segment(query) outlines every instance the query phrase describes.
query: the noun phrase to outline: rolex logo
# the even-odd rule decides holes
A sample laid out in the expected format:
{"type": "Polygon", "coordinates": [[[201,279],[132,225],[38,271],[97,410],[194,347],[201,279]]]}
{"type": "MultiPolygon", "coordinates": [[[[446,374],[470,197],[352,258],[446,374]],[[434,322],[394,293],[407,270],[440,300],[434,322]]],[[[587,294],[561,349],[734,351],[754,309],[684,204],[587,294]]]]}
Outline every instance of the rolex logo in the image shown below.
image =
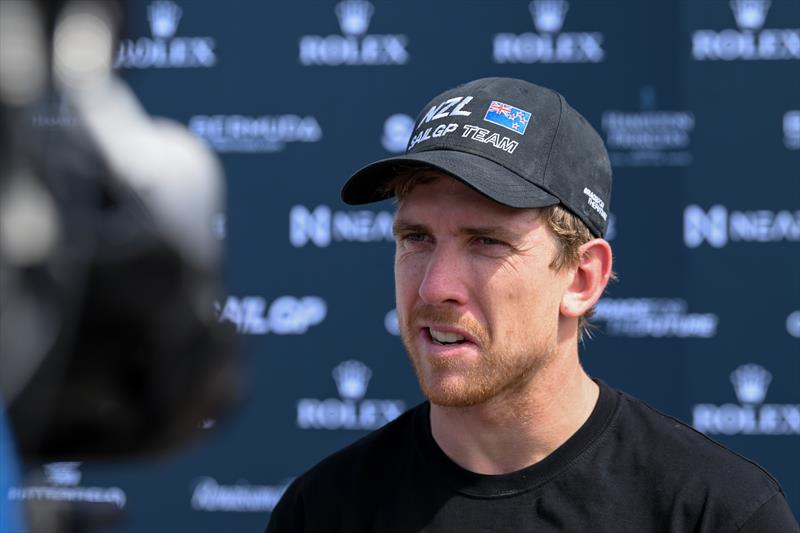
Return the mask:
{"type": "Polygon", "coordinates": [[[731,0],[730,5],[734,15],[737,25],[743,30],[759,30],[763,25],[770,6],[770,0],[731,0]]]}
{"type": "Polygon", "coordinates": [[[313,398],[300,398],[297,403],[297,426],[302,429],[343,430],[373,430],[398,417],[406,409],[402,400],[365,398],[372,371],[362,362],[355,360],[346,360],[337,365],[332,372],[340,398],[317,399],[313,398]]]}
{"type": "Polygon", "coordinates": [[[299,41],[299,61],[303,66],[322,65],[335,67],[346,65],[403,65],[409,61],[408,36],[401,34],[366,34],[370,26],[370,22],[375,9],[374,4],[366,0],[341,0],[334,6],[334,12],[337,17],[341,34],[327,35],[303,35],[299,41]]]}
{"type": "Polygon", "coordinates": [[[179,6],[170,0],[156,0],[148,8],[148,17],[152,35],[155,37],[165,39],[171,38],[176,33],[177,27],[183,12],[179,6]]]}
{"type": "Polygon", "coordinates": [[[753,364],[747,364],[739,367],[731,373],[730,378],[735,390],[736,395],[740,402],[744,404],[757,404],[762,403],[765,397],[772,378],[771,373],[759,365],[753,364]]]}
{"type": "Polygon", "coordinates": [[[726,403],[719,405],[708,403],[696,403],[692,410],[692,426],[699,431],[709,434],[738,435],[800,435],[800,404],[786,404],[764,403],[773,375],[760,365],[750,363],[739,366],[729,376],[740,404],[726,403]]]}
{"type": "Polygon", "coordinates": [[[535,27],[541,33],[556,33],[562,28],[569,5],[566,0],[533,0],[529,5],[529,9],[532,15],[535,27]]]}
{"type": "Polygon", "coordinates": [[[336,5],[335,9],[335,13],[339,21],[340,28],[343,34],[347,35],[358,36],[364,34],[368,29],[371,17],[374,11],[374,6],[369,2],[365,0],[343,0],[336,5]]]}
{"type": "Polygon", "coordinates": [[[332,373],[339,393],[342,398],[354,400],[363,398],[366,392],[368,384],[372,374],[371,370],[362,362],[354,360],[349,360],[341,363],[333,369],[332,373]]]}
{"type": "Polygon", "coordinates": [[[120,40],[117,55],[114,62],[114,68],[134,69],[161,68],[211,68],[217,63],[215,38],[206,36],[175,36],[184,10],[172,0],[154,0],[147,5],[147,16],[152,37],[125,38],[120,40]]]}

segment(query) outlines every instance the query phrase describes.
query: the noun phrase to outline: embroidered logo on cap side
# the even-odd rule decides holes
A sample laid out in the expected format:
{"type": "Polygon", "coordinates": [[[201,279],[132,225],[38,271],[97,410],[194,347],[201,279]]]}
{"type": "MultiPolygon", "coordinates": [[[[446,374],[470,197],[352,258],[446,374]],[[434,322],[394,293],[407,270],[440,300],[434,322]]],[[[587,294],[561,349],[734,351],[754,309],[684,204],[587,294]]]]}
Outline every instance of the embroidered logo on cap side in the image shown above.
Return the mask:
{"type": "Polygon", "coordinates": [[[604,221],[607,220],[607,214],[604,209],[605,205],[603,201],[592,191],[585,186],[583,193],[588,196],[588,205],[598,213],[602,217],[604,221]]]}
{"type": "Polygon", "coordinates": [[[501,126],[517,133],[523,136],[530,121],[531,113],[504,103],[496,101],[492,101],[483,119],[488,122],[501,126]]]}

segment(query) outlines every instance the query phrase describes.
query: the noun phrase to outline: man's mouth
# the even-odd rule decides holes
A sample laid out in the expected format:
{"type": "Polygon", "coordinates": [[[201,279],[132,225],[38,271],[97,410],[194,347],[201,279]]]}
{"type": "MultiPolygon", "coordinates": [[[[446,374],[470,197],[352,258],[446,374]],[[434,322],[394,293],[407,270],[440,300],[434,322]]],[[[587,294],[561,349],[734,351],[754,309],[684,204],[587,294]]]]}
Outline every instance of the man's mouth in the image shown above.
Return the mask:
{"type": "Polygon", "coordinates": [[[465,337],[455,333],[443,331],[432,328],[427,328],[431,337],[436,344],[445,345],[453,345],[462,343],[466,341],[465,337]]]}

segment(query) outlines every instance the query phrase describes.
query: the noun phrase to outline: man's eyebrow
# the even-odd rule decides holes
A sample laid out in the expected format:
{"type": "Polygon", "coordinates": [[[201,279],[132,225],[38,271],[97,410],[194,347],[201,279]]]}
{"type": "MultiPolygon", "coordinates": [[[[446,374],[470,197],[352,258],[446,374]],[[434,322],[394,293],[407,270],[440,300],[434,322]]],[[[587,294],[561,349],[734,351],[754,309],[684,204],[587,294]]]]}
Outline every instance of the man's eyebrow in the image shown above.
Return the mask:
{"type": "Polygon", "coordinates": [[[398,235],[402,233],[428,233],[428,228],[424,225],[411,223],[400,219],[396,219],[393,224],[393,234],[398,235]]]}
{"type": "Polygon", "coordinates": [[[482,226],[478,227],[465,227],[460,232],[469,235],[474,235],[489,236],[507,241],[514,241],[519,240],[522,236],[516,232],[504,226],[482,226]]]}
{"type": "MultiPolygon", "coordinates": [[[[459,229],[460,234],[476,236],[474,235],[488,236],[502,240],[511,242],[519,240],[523,237],[516,232],[504,226],[494,226],[484,226],[466,227],[459,229]]],[[[399,219],[396,219],[393,225],[393,234],[398,235],[402,233],[430,233],[429,228],[423,224],[418,224],[399,219]]]]}

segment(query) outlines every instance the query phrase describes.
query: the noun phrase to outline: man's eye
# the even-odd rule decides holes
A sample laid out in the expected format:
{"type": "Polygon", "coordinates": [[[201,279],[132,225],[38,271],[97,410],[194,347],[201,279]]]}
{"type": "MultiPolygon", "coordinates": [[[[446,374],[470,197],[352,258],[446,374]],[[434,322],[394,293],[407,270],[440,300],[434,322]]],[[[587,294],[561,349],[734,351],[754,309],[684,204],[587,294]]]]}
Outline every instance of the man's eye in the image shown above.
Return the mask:
{"type": "Polygon", "coordinates": [[[502,245],[506,244],[502,241],[488,237],[477,237],[475,240],[478,244],[485,245],[493,246],[494,245],[502,245]]]}

